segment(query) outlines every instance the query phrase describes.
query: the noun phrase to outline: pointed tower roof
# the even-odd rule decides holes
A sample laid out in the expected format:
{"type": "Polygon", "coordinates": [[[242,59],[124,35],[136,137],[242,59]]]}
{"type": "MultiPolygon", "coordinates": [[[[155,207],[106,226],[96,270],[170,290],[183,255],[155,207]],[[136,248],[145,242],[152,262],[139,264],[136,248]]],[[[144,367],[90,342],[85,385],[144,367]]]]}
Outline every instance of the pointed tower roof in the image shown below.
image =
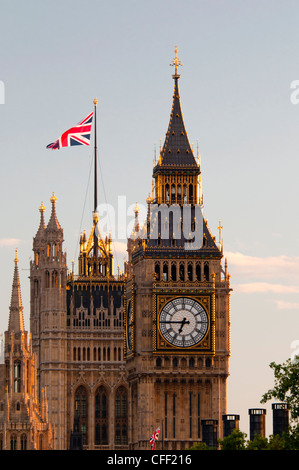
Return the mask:
{"type": "Polygon", "coordinates": [[[180,77],[177,69],[181,64],[177,56],[177,48],[175,48],[175,57],[171,65],[175,65],[175,74],[173,75],[174,83],[174,89],[172,106],[169,124],[164,144],[157,164],[154,169],[154,174],[162,170],[175,170],[190,169],[199,172],[199,168],[190,145],[184,123],[181,107],[178,81],[180,77]]]}
{"type": "Polygon", "coordinates": [[[14,259],[15,264],[13,281],[11,298],[10,311],[9,319],[8,330],[15,333],[24,332],[23,305],[22,307],[21,290],[19,276],[18,263],[19,261],[17,257],[17,251],[16,249],[15,261],[14,259]]]}
{"type": "Polygon", "coordinates": [[[46,230],[49,231],[58,231],[62,230],[57,218],[55,205],[56,205],[57,198],[53,192],[52,196],[50,199],[50,200],[52,204],[52,209],[51,214],[46,230]]]}
{"type": "Polygon", "coordinates": [[[41,238],[44,233],[44,231],[46,228],[44,217],[44,213],[46,209],[42,201],[40,208],[39,206],[40,216],[40,224],[38,230],[36,234],[36,238],[37,237],[41,238]]]}

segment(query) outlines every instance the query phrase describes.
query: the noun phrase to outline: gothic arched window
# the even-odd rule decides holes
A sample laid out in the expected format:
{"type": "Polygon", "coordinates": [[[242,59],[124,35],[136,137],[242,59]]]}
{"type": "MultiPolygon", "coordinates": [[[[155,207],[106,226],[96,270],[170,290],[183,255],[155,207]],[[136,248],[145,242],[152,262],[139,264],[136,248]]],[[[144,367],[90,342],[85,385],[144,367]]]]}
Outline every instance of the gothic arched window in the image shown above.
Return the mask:
{"type": "Polygon", "coordinates": [[[21,364],[19,361],[15,361],[14,366],[14,391],[15,393],[19,393],[21,390],[21,364]]]}
{"type": "Polygon", "coordinates": [[[164,263],[163,268],[163,281],[168,281],[168,264],[166,263],[164,263]]]}
{"type": "Polygon", "coordinates": [[[100,386],[96,391],[95,400],[95,445],[108,445],[108,400],[106,390],[104,386],[100,386]]]}
{"type": "Polygon", "coordinates": [[[58,286],[58,275],[57,271],[53,271],[52,276],[52,286],[53,288],[57,288],[58,286]]]}
{"type": "Polygon", "coordinates": [[[17,450],[17,436],[14,434],[12,434],[10,440],[10,450],[17,450]]]}
{"type": "Polygon", "coordinates": [[[184,184],[183,189],[183,203],[186,204],[187,204],[187,188],[186,184],[184,184]]]}
{"type": "Polygon", "coordinates": [[[182,190],[181,185],[178,185],[177,188],[177,202],[180,203],[181,203],[182,190]]]}
{"type": "Polygon", "coordinates": [[[196,265],[196,277],[198,281],[201,281],[201,266],[198,262],[196,265]]]}
{"type": "Polygon", "coordinates": [[[52,256],[53,258],[57,256],[57,245],[54,243],[53,243],[51,248],[52,252],[52,256]]]}
{"type": "Polygon", "coordinates": [[[209,266],[210,265],[206,264],[204,266],[204,276],[205,280],[207,280],[208,282],[209,278],[209,266]]]}
{"type": "Polygon", "coordinates": [[[165,199],[166,203],[169,202],[170,198],[169,189],[169,184],[166,184],[165,187],[165,199]]]}
{"type": "Polygon", "coordinates": [[[128,440],[127,431],[127,391],[124,386],[120,386],[116,391],[115,400],[115,445],[127,445],[128,440]]]}
{"type": "Polygon", "coordinates": [[[162,360],[159,356],[156,360],[156,365],[157,367],[161,367],[162,363],[162,360]]]}
{"type": "Polygon", "coordinates": [[[175,201],[176,193],[176,189],[174,184],[172,184],[171,189],[171,202],[174,203],[175,201]]]}
{"type": "Polygon", "coordinates": [[[207,357],[205,363],[206,367],[209,368],[211,367],[212,363],[211,358],[207,357]]]}
{"type": "Polygon", "coordinates": [[[155,266],[155,270],[156,278],[159,282],[160,278],[160,267],[159,263],[156,263],[155,266]]]}
{"type": "Polygon", "coordinates": [[[49,271],[46,271],[45,276],[45,287],[48,288],[50,287],[50,275],[49,271]]]}
{"type": "Polygon", "coordinates": [[[172,264],[171,267],[171,279],[174,281],[178,280],[177,279],[177,271],[176,273],[177,269],[176,264],[172,264]]]}
{"type": "Polygon", "coordinates": [[[22,434],[21,437],[21,450],[27,450],[27,436],[26,434],[22,434]]]}
{"type": "Polygon", "coordinates": [[[183,264],[180,264],[179,269],[179,273],[180,281],[185,281],[185,269],[183,264]]]}
{"type": "Polygon", "coordinates": [[[191,263],[189,263],[188,266],[188,279],[189,281],[193,281],[193,267],[191,263]]]}
{"type": "Polygon", "coordinates": [[[75,419],[78,423],[79,428],[79,432],[81,432],[83,444],[87,444],[88,419],[88,400],[86,388],[82,386],[79,386],[75,394],[75,419]]]}

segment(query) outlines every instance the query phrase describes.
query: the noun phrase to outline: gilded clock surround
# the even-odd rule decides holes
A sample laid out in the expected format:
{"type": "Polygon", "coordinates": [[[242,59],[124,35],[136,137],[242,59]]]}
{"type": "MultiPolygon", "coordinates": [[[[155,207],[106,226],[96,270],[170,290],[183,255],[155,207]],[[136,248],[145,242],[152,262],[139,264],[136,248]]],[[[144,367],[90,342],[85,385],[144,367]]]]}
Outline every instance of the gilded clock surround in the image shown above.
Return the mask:
{"type": "Polygon", "coordinates": [[[158,333],[160,336],[162,341],[165,340],[167,344],[175,347],[186,348],[195,347],[205,339],[209,332],[209,325],[210,327],[209,317],[203,305],[196,300],[185,296],[183,297],[177,297],[170,300],[164,305],[158,316],[157,327],[158,325],[158,333]]]}
{"type": "Polygon", "coordinates": [[[206,293],[201,295],[188,293],[184,291],[171,292],[173,293],[153,292],[153,355],[161,355],[161,353],[174,354],[194,354],[195,352],[205,354],[214,355],[215,351],[215,292],[206,293]],[[196,345],[187,347],[175,346],[169,343],[164,339],[159,327],[159,317],[164,307],[169,301],[181,298],[183,297],[191,299],[201,304],[207,313],[209,321],[208,331],[206,333],[203,339],[198,343],[196,345]]]}

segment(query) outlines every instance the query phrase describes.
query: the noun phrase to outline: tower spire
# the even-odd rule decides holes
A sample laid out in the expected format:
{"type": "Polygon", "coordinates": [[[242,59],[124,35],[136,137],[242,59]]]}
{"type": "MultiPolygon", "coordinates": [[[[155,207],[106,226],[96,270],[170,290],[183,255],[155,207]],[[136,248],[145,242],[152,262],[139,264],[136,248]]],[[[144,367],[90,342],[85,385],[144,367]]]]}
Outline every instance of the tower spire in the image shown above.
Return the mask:
{"type": "Polygon", "coordinates": [[[18,263],[19,261],[17,256],[18,252],[16,248],[14,263],[15,263],[13,281],[11,298],[10,309],[9,321],[8,330],[15,333],[24,332],[23,306],[22,305],[21,292],[19,276],[18,263]]]}
{"type": "Polygon", "coordinates": [[[44,202],[41,202],[41,206],[39,207],[40,217],[40,224],[37,232],[36,237],[40,237],[43,235],[44,231],[46,228],[44,216],[44,213],[46,209],[43,203],[44,202]]]}
{"type": "MultiPolygon", "coordinates": [[[[51,215],[47,226],[47,230],[58,231],[56,230],[61,230],[61,227],[58,221],[56,213],[56,206],[57,198],[53,191],[50,201],[52,205],[51,215]]],[[[41,214],[43,214],[43,210],[42,208],[41,214]]]]}
{"type": "Polygon", "coordinates": [[[182,65],[177,55],[177,47],[175,47],[175,57],[170,65],[175,67],[175,72],[173,76],[174,82],[174,86],[172,106],[168,128],[163,146],[160,152],[158,162],[153,171],[154,174],[162,170],[168,169],[166,170],[180,171],[184,168],[199,172],[199,168],[194,157],[193,151],[188,138],[183,118],[181,107],[178,80],[180,76],[178,73],[178,67],[182,65]]]}

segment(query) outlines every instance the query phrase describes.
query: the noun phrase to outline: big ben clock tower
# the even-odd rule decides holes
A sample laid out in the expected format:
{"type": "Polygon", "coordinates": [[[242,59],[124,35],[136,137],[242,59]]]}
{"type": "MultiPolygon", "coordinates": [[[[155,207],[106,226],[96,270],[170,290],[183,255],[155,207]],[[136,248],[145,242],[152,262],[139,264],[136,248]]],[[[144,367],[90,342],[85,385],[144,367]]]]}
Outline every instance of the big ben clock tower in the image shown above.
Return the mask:
{"type": "Polygon", "coordinates": [[[189,448],[194,442],[203,440],[202,420],[213,420],[217,424],[221,438],[222,415],[226,413],[226,388],[230,351],[230,312],[229,308],[230,284],[226,264],[222,266],[223,251],[221,241],[217,244],[209,229],[206,219],[202,216],[201,174],[199,158],[195,158],[187,136],[182,114],[178,83],[179,79],[178,68],[180,64],[176,49],[173,64],[175,68],[173,101],[169,124],[164,144],[153,170],[154,191],[147,199],[148,216],[143,228],[139,231],[139,225],[128,242],[128,279],[126,283],[125,350],[127,375],[129,387],[129,444],[132,449],[147,449],[152,432],[160,426],[160,434],[157,448],[168,450],[189,448]]]}

